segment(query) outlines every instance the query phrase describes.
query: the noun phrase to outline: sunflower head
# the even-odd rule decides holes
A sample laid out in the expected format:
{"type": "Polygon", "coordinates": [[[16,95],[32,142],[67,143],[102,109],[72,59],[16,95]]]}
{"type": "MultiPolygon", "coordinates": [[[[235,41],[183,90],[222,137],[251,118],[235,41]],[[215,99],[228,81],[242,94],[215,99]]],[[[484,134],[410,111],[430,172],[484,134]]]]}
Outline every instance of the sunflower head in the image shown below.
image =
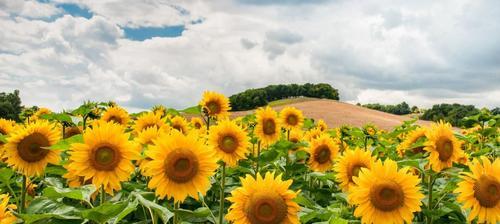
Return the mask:
{"type": "Polygon", "coordinates": [[[319,119],[317,123],[316,124],[316,128],[317,128],[321,131],[323,132],[324,131],[328,130],[328,125],[326,123],[323,119],[319,119]]]}
{"type": "Polygon", "coordinates": [[[151,109],[153,113],[161,114],[159,115],[162,117],[166,116],[167,112],[167,108],[162,105],[156,105],[151,109]]]}
{"type": "Polygon", "coordinates": [[[198,137],[193,131],[186,136],[174,129],[169,135],[163,135],[154,142],[154,145],[150,146],[146,152],[146,156],[152,159],[148,163],[149,168],[145,170],[145,175],[151,177],[147,187],[155,190],[156,195],[161,198],[172,198],[177,202],[182,202],[189,196],[197,199],[200,192],[203,196],[207,192],[211,185],[209,177],[212,176],[217,167],[217,160],[210,148],[202,141],[198,137]]]}
{"type": "Polygon", "coordinates": [[[130,118],[127,111],[122,108],[117,106],[112,106],[114,107],[109,107],[104,113],[100,119],[106,122],[113,122],[122,125],[126,126],[127,125],[130,118]]]}
{"type": "Polygon", "coordinates": [[[409,168],[404,168],[398,171],[397,163],[387,158],[384,163],[378,161],[373,163],[371,169],[362,168],[357,177],[353,177],[354,184],[349,191],[348,199],[350,203],[357,206],[354,212],[354,216],[361,217],[361,223],[411,223],[413,218],[413,212],[420,211],[420,204],[424,196],[420,191],[419,183],[420,179],[409,172],[409,168]]]}
{"type": "Polygon", "coordinates": [[[163,128],[161,127],[165,125],[165,123],[164,119],[162,119],[161,115],[156,113],[150,112],[143,114],[139,116],[135,122],[134,129],[135,133],[138,133],[147,128],[152,127],[163,128]]]}
{"type": "Polygon", "coordinates": [[[188,130],[188,123],[184,118],[179,116],[175,116],[170,120],[170,124],[172,128],[184,134],[187,134],[188,130]]]}
{"type": "Polygon", "coordinates": [[[477,217],[478,219],[478,223],[496,223],[500,222],[500,172],[497,171],[500,169],[500,159],[496,158],[493,163],[485,157],[481,157],[481,160],[475,159],[469,165],[470,172],[462,173],[462,181],[458,184],[458,188],[454,192],[458,194],[457,201],[463,203],[464,209],[471,209],[468,219],[469,223],[477,217]]]}
{"type": "Polygon", "coordinates": [[[281,132],[281,125],[277,117],[277,113],[270,106],[265,108],[259,108],[256,112],[256,116],[257,124],[255,128],[255,133],[264,145],[269,145],[273,143],[279,139],[281,132]]]}
{"type": "MultiPolygon", "coordinates": [[[[304,134],[302,130],[298,129],[291,129],[290,131],[289,140],[290,142],[295,143],[301,143],[299,142],[303,141],[304,134]]],[[[294,147],[296,148],[292,148],[291,151],[295,151],[300,150],[303,148],[301,147],[294,147]]]]}
{"type": "Polygon", "coordinates": [[[230,112],[228,112],[231,108],[229,103],[229,99],[222,94],[215,92],[210,91],[206,91],[205,93],[204,91],[203,97],[200,103],[199,104],[204,112],[205,113],[209,116],[214,117],[220,118],[224,118],[228,116],[230,112]]]}
{"type": "Polygon", "coordinates": [[[59,163],[60,158],[58,149],[56,151],[48,148],[60,140],[59,130],[52,124],[45,120],[38,120],[25,127],[19,128],[11,134],[7,142],[4,146],[4,156],[8,165],[27,176],[42,175],[45,168],[48,163],[55,164],[59,163]]]}
{"type": "Polygon", "coordinates": [[[204,129],[204,124],[203,120],[199,117],[192,117],[190,121],[192,127],[195,129],[201,130],[204,129]]]}
{"type": "Polygon", "coordinates": [[[84,181],[91,180],[93,185],[97,188],[104,186],[107,193],[112,194],[114,190],[121,190],[120,183],[129,179],[130,174],[135,170],[132,161],[140,158],[139,152],[137,144],[129,141],[129,134],[125,134],[122,126],[118,124],[106,122],[87,130],[83,135],[83,143],[75,143],[71,145],[70,160],[67,169],[75,175],[84,178],[84,181]]]}
{"type": "Polygon", "coordinates": [[[154,143],[152,142],[160,136],[160,135],[164,133],[164,129],[160,129],[154,126],[151,127],[147,128],[138,133],[137,137],[135,139],[139,144],[144,145],[150,145],[154,143]]]}
{"type": "Polygon", "coordinates": [[[249,175],[244,178],[241,178],[242,186],[232,191],[231,196],[227,199],[232,203],[226,216],[227,219],[235,223],[267,223],[271,224],[284,223],[289,223],[298,224],[299,220],[297,214],[300,208],[297,203],[292,200],[300,193],[289,190],[292,180],[284,181],[281,179],[281,175],[275,177],[274,173],[267,172],[264,178],[258,173],[256,179],[249,175]]]}
{"type": "Polygon", "coordinates": [[[0,194],[0,223],[3,224],[9,224],[16,223],[17,219],[15,215],[13,214],[11,210],[16,210],[17,208],[17,206],[13,204],[9,204],[9,200],[10,198],[8,194],[0,194]]]}
{"type": "Polygon", "coordinates": [[[293,107],[285,107],[284,109],[280,111],[280,119],[281,123],[284,127],[288,129],[297,128],[299,129],[303,127],[304,117],[301,111],[293,107]]]}
{"type": "Polygon", "coordinates": [[[421,140],[426,138],[426,135],[427,129],[423,127],[421,127],[412,131],[407,134],[405,139],[404,140],[397,148],[398,153],[402,158],[407,150],[411,148],[413,153],[419,153],[424,152],[423,147],[424,146],[420,147],[412,148],[412,145],[421,140]]]}
{"type": "Polygon", "coordinates": [[[370,169],[375,159],[371,155],[370,151],[363,150],[359,149],[345,151],[337,160],[334,169],[336,171],[338,180],[340,181],[340,186],[344,192],[348,192],[348,191],[354,184],[353,177],[357,177],[362,168],[370,169]]]}
{"type": "Polygon", "coordinates": [[[304,137],[307,141],[311,142],[313,140],[317,138],[322,134],[325,133],[319,129],[321,128],[316,127],[316,128],[311,129],[306,132],[304,137]]]}
{"type": "Polygon", "coordinates": [[[339,150],[337,146],[331,137],[326,134],[322,134],[317,138],[312,140],[308,149],[309,154],[310,156],[309,161],[309,165],[311,169],[315,171],[324,172],[328,170],[332,167],[334,160],[339,150]]]}
{"type": "Polygon", "coordinates": [[[454,136],[450,123],[438,122],[437,124],[433,124],[430,130],[426,134],[427,139],[424,150],[430,152],[429,158],[429,162],[431,166],[434,171],[438,172],[445,168],[451,167],[454,162],[458,162],[458,160],[463,153],[461,146],[461,142],[454,136]]]}
{"type": "Polygon", "coordinates": [[[64,131],[64,138],[69,138],[76,135],[84,133],[83,132],[83,130],[81,126],[69,126],[71,127],[66,127],[64,131]]]}
{"type": "Polygon", "coordinates": [[[216,126],[212,126],[210,132],[209,140],[209,144],[214,150],[217,156],[223,161],[230,166],[235,166],[240,159],[246,158],[246,154],[249,140],[245,131],[240,127],[233,122],[229,120],[224,120],[219,122],[216,126]]]}
{"type": "Polygon", "coordinates": [[[5,135],[9,135],[10,132],[12,132],[15,126],[15,122],[10,120],[5,120],[7,119],[0,118],[0,134],[5,135]]]}
{"type": "Polygon", "coordinates": [[[51,114],[53,112],[50,109],[46,108],[41,108],[39,109],[35,112],[31,118],[31,121],[34,121],[40,119],[40,116],[43,115],[47,114],[51,114]]]}

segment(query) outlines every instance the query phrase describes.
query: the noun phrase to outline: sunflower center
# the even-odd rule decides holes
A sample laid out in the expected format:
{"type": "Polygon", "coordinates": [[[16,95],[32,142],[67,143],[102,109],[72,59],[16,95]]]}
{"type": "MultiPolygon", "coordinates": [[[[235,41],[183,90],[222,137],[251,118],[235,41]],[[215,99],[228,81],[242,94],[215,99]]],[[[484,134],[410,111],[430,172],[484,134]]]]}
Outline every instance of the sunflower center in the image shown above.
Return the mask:
{"type": "Polygon", "coordinates": [[[257,193],[252,196],[249,202],[246,210],[247,216],[252,224],[275,224],[282,223],[286,217],[287,213],[287,206],[283,198],[276,194],[271,194],[257,193]]]}
{"type": "Polygon", "coordinates": [[[436,145],[437,147],[436,151],[437,150],[439,154],[439,160],[442,161],[448,161],[451,157],[453,154],[453,146],[451,141],[447,139],[443,139],[443,140],[438,141],[436,145]]]}
{"type": "Polygon", "coordinates": [[[288,124],[291,125],[297,125],[298,121],[298,117],[294,114],[291,114],[287,116],[287,120],[286,118],[288,124]]]}
{"type": "Polygon", "coordinates": [[[480,205],[484,207],[491,208],[495,207],[498,203],[500,200],[500,183],[493,176],[487,175],[482,175],[476,182],[474,185],[474,197],[478,200],[480,205]]]}
{"type": "Polygon", "coordinates": [[[357,177],[358,176],[360,171],[361,171],[361,168],[365,168],[368,167],[363,164],[357,164],[353,166],[352,167],[348,172],[348,176],[351,182],[353,182],[353,177],[357,177]]]}
{"type": "Polygon", "coordinates": [[[219,144],[220,148],[225,152],[228,153],[232,153],[236,150],[238,146],[238,142],[236,138],[235,137],[231,135],[227,135],[220,139],[219,144]]]}
{"type": "Polygon", "coordinates": [[[371,188],[370,195],[370,200],[374,207],[380,210],[385,211],[392,211],[401,207],[404,203],[404,195],[403,191],[397,183],[390,181],[384,183],[378,184],[371,188]]]}
{"type": "Polygon", "coordinates": [[[92,161],[93,165],[97,170],[108,171],[114,170],[117,167],[120,160],[120,153],[114,147],[105,145],[106,146],[101,146],[94,150],[92,156],[93,160],[92,161]]]}
{"type": "Polygon", "coordinates": [[[274,120],[275,119],[265,119],[263,123],[263,131],[265,135],[272,135],[276,133],[276,124],[274,120]]]}
{"type": "Polygon", "coordinates": [[[197,123],[194,124],[194,125],[196,129],[199,129],[203,126],[201,124],[197,122],[197,123]]]}
{"type": "Polygon", "coordinates": [[[142,130],[145,130],[149,128],[154,127],[159,128],[159,126],[158,125],[154,123],[149,123],[151,124],[146,124],[143,128],[142,130]]]}
{"type": "Polygon", "coordinates": [[[175,124],[171,127],[177,130],[182,133],[183,133],[183,131],[182,126],[178,124],[175,124]]]}
{"type": "Polygon", "coordinates": [[[206,104],[210,114],[216,114],[220,113],[221,109],[221,108],[218,102],[216,101],[210,101],[206,104]]]}
{"type": "Polygon", "coordinates": [[[324,145],[322,145],[318,147],[315,154],[314,153],[314,158],[318,163],[322,164],[330,161],[331,153],[331,152],[328,146],[324,145]]]}
{"type": "Polygon", "coordinates": [[[43,134],[37,133],[32,133],[21,140],[17,147],[18,153],[20,157],[24,160],[28,162],[37,162],[43,159],[50,151],[41,147],[46,147],[50,145],[49,141],[43,134]]]}
{"type": "Polygon", "coordinates": [[[115,116],[111,116],[108,120],[108,121],[112,121],[118,124],[121,124],[122,120],[120,117],[115,116]]]}
{"type": "Polygon", "coordinates": [[[167,158],[164,163],[165,165],[165,171],[168,178],[177,183],[184,183],[188,182],[194,178],[198,172],[199,166],[199,162],[194,153],[188,150],[174,150],[168,154],[167,158]]]}
{"type": "Polygon", "coordinates": [[[64,137],[66,138],[70,138],[71,137],[78,134],[81,134],[81,132],[79,128],[77,127],[69,127],[69,128],[65,130],[67,130],[64,137]]]}
{"type": "Polygon", "coordinates": [[[7,135],[6,131],[0,128],[0,134],[5,135],[7,135]]]}

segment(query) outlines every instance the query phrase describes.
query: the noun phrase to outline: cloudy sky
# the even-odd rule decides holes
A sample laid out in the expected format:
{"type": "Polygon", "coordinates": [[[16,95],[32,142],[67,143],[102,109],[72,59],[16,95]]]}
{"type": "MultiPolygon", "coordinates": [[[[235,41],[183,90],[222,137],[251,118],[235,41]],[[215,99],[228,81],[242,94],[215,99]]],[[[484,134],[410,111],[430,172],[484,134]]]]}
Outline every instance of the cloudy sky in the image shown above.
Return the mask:
{"type": "Polygon", "coordinates": [[[422,0],[418,1],[356,0],[236,0],[200,1],[132,0],[32,0],[0,0],[0,93],[19,89],[24,104],[45,106],[56,110],[73,108],[85,100],[107,101],[113,100],[132,110],[163,104],[169,107],[182,108],[196,104],[204,90],[214,90],[229,95],[246,89],[281,83],[326,82],[339,89],[342,101],[368,103],[398,103],[404,100],[410,104],[427,107],[440,102],[472,104],[481,107],[500,107],[500,0],[422,0]]]}

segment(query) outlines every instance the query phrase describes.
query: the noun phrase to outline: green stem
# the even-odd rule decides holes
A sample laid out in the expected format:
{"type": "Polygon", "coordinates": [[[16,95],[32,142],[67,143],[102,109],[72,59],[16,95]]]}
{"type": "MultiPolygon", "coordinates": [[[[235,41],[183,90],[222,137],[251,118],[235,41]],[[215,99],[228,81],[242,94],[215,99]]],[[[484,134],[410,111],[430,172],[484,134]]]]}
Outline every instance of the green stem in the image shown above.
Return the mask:
{"type": "Polygon", "coordinates": [[[62,139],[65,139],[65,126],[63,122],[62,125],[62,139]]]}
{"type": "Polygon", "coordinates": [[[174,224],[178,224],[179,222],[179,218],[178,214],[179,206],[180,208],[179,202],[175,202],[174,200],[174,224]]]}
{"type": "MultiPolygon", "coordinates": [[[[432,201],[433,187],[434,181],[432,173],[429,174],[428,189],[428,208],[429,212],[432,210],[432,201]]],[[[432,214],[429,213],[429,216],[428,215],[427,222],[428,224],[432,224],[433,220],[432,214]]]]}
{"type": "Polygon", "coordinates": [[[259,163],[261,151],[261,145],[260,141],[258,142],[257,153],[256,167],[255,170],[255,177],[257,177],[257,175],[259,172],[259,163]]]}
{"type": "Polygon", "coordinates": [[[224,198],[225,182],[225,168],[226,164],[223,162],[222,161],[221,172],[221,183],[220,196],[220,200],[219,217],[219,224],[222,224],[224,220],[224,204],[225,196],[224,198]]]}
{"type": "Polygon", "coordinates": [[[26,199],[27,187],[27,178],[24,174],[23,177],[22,184],[21,201],[19,207],[20,208],[19,210],[21,214],[24,213],[25,203],[26,199]]]}
{"type": "Polygon", "coordinates": [[[367,144],[368,140],[367,142],[368,139],[366,135],[365,134],[364,141],[364,147],[366,152],[367,148],[367,144]]]}
{"type": "Polygon", "coordinates": [[[105,194],[104,185],[101,185],[101,189],[99,190],[101,190],[100,197],[100,203],[101,205],[104,204],[106,196],[105,198],[105,194]]]}

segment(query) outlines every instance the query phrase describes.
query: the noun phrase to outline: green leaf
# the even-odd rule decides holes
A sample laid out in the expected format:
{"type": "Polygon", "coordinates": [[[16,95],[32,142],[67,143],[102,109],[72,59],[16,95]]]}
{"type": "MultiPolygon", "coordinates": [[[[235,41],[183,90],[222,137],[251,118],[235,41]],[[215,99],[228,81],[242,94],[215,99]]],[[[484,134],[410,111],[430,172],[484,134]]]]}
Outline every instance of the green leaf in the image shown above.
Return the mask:
{"type": "Polygon", "coordinates": [[[299,194],[294,200],[296,202],[300,205],[304,207],[310,208],[312,209],[316,207],[316,203],[314,202],[310,199],[304,196],[299,194]]]}
{"type": "Polygon", "coordinates": [[[154,211],[155,213],[159,215],[163,222],[166,223],[172,218],[174,214],[171,211],[164,207],[154,202],[150,201],[146,199],[138,192],[132,192],[131,195],[137,199],[140,204],[149,209],[155,210],[154,211]]]}
{"type": "Polygon", "coordinates": [[[138,201],[136,200],[132,201],[134,202],[128,203],[128,204],[126,208],[122,211],[114,218],[110,220],[112,224],[113,223],[118,223],[129,214],[137,209],[138,201]]]}
{"type": "Polygon", "coordinates": [[[79,188],[69,189],[71,188],[60,188],[52,186],[48,187],[44,189],[42,195],[54,200],[64,197],[87,202],[90,203],[90,198],[92,194],[96,191],[95,187],[92,185],[87,185],[79,188]]]}
{"type": "Polygon", "coordinates": [[[8,142],[7,139],[6,135],[0,134],[0,142],[7,143],[8,142]]]}
{"type": "Polygon", "coordinates": [[[57,165],[50,165],[46,167],[45,172],[46,174],[50,174],[58,176],[61,176],[68,172],[67,171],[63,166],[57,165]]]}
{"type": "Polygon", "coordinates": [[[54,201],[44,197],[37,197],[31,202],[29,206],[26,210],[26,214],[18,214],[25,222],[27,224],[42,220],[46,220],[56,218],[54,219],[71,220],[76,220],[81,219],[79,215],[79,211],[75,207],[69,206],[59,202],[54,201]]]}
{"type": "Polygon", "coordinates": [[[261,162],[265,162],[266,163],[274,161],[278,157],[279,153],[277,151],[273,150],[267,150],[265,151],[261,151],[260,160],[261,162]]]}
{"type": "Polygon", "coordinates": [[[190,107],[183,110],[181,112],[188,114],[194,114],[198,115],[201,114],[201,106],[197,105],[197,106],[190,107]]]}
{"type": "Polygon", "coordinates": [[[82,211],[82,217],[100,223],[104,223],[108,221],[113,218],[117,217],[121,212],[127,208],[128,202],[123,201],[121,202],[115,203],[111,203],[107,202],[97,207],[85,210],[82,211]]]}
{"type": "Polygon", "coordinates": [[[0,169],[0,182],[4,183],[6,185],[10,185],[11,181],[10,181],[14,174],[14,171],[12,169],[8,168],[4,168],[0,169]]]}
{"type": "Polygon", "coordinates": [[[71,146],[71,144],[76,143],[83,143],[83,138],[82,134],[78,134],[66,139],[63,139],[58,142],[50,147],[49,149],[63,150],[64,151],[69,150],[71,146]]]}

